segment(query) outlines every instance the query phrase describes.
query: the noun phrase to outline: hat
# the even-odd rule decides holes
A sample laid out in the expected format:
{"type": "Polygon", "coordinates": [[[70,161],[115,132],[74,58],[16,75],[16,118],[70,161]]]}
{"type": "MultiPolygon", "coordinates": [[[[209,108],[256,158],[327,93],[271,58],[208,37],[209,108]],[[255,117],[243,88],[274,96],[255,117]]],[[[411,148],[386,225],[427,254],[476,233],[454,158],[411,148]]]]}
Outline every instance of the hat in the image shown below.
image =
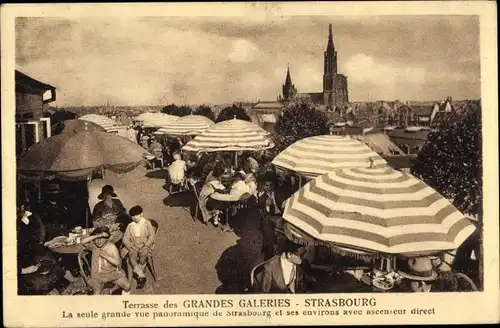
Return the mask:
{"type": "Polygon", "coordinates": [[[49,194],[59,194],[63,192],[63,190],[59,184],[58,184],[52,183],[54,184],[50,184],[44,189],[44,193],[49,194]]]}
{"type": "Polygon", "coordinates": [[[117,195],[114,191],[114,188],[110,185],[106,185],[102,187],[102,190],[100,195],[98,195],[98,199],[104,199],[106,194],[110,194],[113,197],[117,197],[117,195]]]}
{"type": "Polygon", "coordinates": [[[404,272],[400,270],[398,273],[403,277],[408,279],[422,281],[433,281],[438,277],[438,273],[435,271],[430,259],[427,257],[419,257],[415,258],[408,259],[408,272],[404,272]]]}
{"type": "Polygon", "coordinates": [[[103,232],[108,234],[109,237],[110,233],[110,232],[108,227],[97,227],[99,228],[95,228],[90,235],[91,236],[97,235],[103,233],[103,232]]]}
{"type": "Polygon", "coordinates": [[[129,211],[129,215],[132,216],[132,217],[143,213],[143,211],[142,207],[137,205],[137,206],[132,207],[129,211]]]}

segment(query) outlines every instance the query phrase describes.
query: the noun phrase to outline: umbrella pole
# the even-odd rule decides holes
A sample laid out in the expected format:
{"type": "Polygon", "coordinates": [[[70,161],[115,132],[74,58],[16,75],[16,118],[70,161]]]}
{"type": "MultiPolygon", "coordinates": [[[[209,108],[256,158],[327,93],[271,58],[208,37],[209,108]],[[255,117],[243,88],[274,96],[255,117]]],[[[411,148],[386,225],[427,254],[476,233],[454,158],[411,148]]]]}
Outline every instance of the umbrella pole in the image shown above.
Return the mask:
{"type": "Polygon", "coordinates": [[[90,228],[89,227],[89,186],[90,178],[87,178],[87,190],[85,211],[86,229],[90,228]]]}

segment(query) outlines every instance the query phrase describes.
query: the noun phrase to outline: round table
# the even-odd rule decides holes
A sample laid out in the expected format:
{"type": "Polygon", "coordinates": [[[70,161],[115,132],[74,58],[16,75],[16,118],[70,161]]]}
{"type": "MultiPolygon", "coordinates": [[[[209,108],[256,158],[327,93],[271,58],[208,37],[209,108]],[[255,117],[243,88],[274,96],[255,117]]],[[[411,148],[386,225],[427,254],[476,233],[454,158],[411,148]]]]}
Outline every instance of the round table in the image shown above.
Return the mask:
{"type": "Polygon", "coordinates": [[[230,214],[229,212],[236,206],[248,200],[253,195],[249,194],[237,195],[227,194],[216,192],[212,194],[211,193],[210,198],[220,203],[223,206],[214,206],[217,208],[222,209],[225,213],[226,221],[224,225],[223,230],[228,231],[233,231],[229,224],[230,214]]]}

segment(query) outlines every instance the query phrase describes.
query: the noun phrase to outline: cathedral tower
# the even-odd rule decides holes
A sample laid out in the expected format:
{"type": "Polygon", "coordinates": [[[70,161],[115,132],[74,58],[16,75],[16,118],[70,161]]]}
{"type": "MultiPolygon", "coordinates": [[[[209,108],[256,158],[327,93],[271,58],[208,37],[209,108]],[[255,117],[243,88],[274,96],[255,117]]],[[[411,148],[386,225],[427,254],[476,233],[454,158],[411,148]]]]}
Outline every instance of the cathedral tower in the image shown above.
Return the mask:
{"type": "Polygon", "coordinates": [[[343,74],[338,74],[337,59],[337,53],[334,46],[332,29],[332,25],[329,23],[329,32],[326,51],[324,53],[324,64],[323,87],[323,99],[324,105],[328,108],[334,109],[336,107],[341,107],[348,102],[347,85],[347,79],[343,74]]]}
{"type": "Polygon", "coordinates": [[[297,93],[297,91],[295,87],[292,83],[289,66],[288,67],[284,85],[282,87],[282,91],[283,97],[282,95],[282,100],[287,101],[294,99],[297,93]]]}

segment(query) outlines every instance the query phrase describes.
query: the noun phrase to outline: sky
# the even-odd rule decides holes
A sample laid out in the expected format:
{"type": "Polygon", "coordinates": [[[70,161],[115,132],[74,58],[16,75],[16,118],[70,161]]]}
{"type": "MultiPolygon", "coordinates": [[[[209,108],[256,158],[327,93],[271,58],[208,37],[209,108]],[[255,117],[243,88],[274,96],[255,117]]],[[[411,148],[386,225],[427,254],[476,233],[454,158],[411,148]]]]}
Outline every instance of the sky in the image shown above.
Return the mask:
{"type": "Polygon", "coordinates": [[[293,83],[299,92],[322,92],[323,56],[327,44],[328,24],[332,24],[334,45],[338,55],[338,72],[347,76],[350,101],[403,100],[439,100],[449,96],[455,99],[480,99],[479,19],[475,16],[287,16],[266,19],[256,19],[240,17],[181,17],[21,18],[16,18],[16,69],[57,88],[57,106],[92,106],[109,104],[119,106],[182,104],[219,104],[240,101],[276,100],[281,90],[289,63],[293,83]]]}

